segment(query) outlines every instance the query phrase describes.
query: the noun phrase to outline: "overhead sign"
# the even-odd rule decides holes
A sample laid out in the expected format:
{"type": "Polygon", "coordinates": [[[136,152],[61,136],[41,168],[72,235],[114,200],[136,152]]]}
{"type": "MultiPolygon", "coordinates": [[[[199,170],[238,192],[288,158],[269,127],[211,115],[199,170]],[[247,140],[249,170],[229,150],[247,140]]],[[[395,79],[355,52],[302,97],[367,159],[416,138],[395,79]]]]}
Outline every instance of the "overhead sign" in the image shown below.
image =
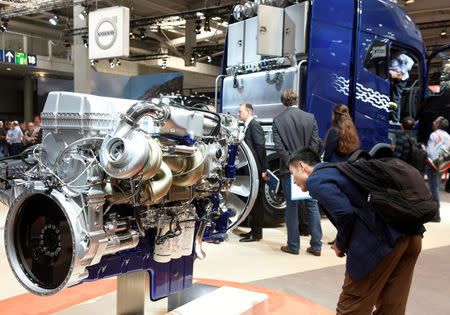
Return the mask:
{"type": "Polygon", "coordinates": [[[27,58],[27,62],[28,66],[37,66],[37,56],[34,54],[28,54],[27,58]]]}
{"type": "Polygon", "coordinates": [[[27,61],[26,54],[22,52],[16,52],[16,64],[25,65],[27,64],[27,61]]]}
{"type": "Polygon", "coordinates": [[[15,63],[15,52],[12,50],[5,50],[5,61],[9,63],[15,63]]]}
{"type": "Polygon", "coordinates": [[[117,6],[93,11],[89,13],[89,59],[97,59],[119,57],[129,57],[129,29],[130,17],[129,8],[125,7],[117,6]]]}

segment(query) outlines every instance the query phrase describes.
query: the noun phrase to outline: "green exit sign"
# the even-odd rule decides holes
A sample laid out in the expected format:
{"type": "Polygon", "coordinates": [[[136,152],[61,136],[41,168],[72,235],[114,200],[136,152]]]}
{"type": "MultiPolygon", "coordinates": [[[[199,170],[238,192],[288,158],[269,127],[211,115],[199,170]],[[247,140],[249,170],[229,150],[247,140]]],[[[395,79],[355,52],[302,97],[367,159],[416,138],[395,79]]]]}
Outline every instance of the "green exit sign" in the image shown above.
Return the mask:
{"type": "Polygon", "coordinates": [[[27,58],[25,53],[21,52],[16,52],[16,64],[25,65],[27,64],[27,58]]]}

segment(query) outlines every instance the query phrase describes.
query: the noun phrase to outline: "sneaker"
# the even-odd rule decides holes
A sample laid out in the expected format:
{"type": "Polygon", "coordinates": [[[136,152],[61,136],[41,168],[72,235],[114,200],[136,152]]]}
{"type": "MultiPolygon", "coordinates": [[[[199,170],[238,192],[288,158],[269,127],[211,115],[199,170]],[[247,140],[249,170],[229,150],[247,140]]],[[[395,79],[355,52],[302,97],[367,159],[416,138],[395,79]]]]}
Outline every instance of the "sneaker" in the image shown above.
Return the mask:
{"type": "Polygon", "coordinates": [[[308,247],[307,250],[307,252],[313,254],[315,256],[321,256],[321,251],[317,251],[312,248],[313,247],[308,247]]]}

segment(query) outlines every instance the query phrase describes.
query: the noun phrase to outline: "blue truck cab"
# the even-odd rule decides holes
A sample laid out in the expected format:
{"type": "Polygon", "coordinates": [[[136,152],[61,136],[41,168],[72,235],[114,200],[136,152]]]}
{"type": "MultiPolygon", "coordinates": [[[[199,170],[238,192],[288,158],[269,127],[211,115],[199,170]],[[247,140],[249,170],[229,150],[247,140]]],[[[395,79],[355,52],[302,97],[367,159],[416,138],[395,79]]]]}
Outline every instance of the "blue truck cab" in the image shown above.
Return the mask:
{"type": "MultiPolygon", "coordinates": [[[[401,117],[411,116],[418,121],[427,92],[427,62],[424,44],[418,27],[395,0],[316,0],[296,2],[273,1],[271,6],[246,3],[234,7],[228,30],[224,51],[222,80],[219,109],[236,115],[240,103],[251,103],[254,107],[257,118],[262,124],[266,134],[266,146],[272,171],[277,169],[278,158],[273,147],[271,128],[272,119],[283,110],[280,100],[281,91],[291,88],[299,94],[299,107],[315,115],[319,129],[322,140],[331,124],[331,112],[334,105],[338,103],[348,104],[361,141],[361,148],[377,156],[391,155],[391,145],[400,129],[400,123],[392,121],[391,88],[393,83],[389,71],[392,59],[402,52],[414,61],[399,104],[401,117]]],[[[263,198],[269,215],[281,215],[283,211],[283,201],[267,192],[263,198]]]]}

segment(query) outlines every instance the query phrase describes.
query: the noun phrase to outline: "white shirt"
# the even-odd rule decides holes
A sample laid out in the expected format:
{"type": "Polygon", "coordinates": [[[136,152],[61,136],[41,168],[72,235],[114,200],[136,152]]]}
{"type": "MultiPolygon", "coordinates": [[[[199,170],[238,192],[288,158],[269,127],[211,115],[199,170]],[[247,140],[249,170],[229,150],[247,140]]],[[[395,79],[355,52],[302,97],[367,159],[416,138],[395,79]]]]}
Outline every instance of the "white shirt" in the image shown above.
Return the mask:
{"type": "Polygon", "coordinates": [[[402,74],[402,81],[406,81],[409,77],[409,72],[414,64],[414,60],[405,54],[400,54],[400,55],[393,59],[391,63],[390,69],[402,74]]]}
{"type": "Polygon", "coordinates": [[[439,129],[438,129],[431,134],[427,143],[426,150],[429,155],[433,152],[438,144],[442,141],[446,142],[450,140],[450,136],[446,131],[439,129]]]}
{"type": "Polygon", "coordinates": [[[7,135],[6,139],[8,143],[13,144],[17,143],[21,143],[22,141],[23,134],[22,131],[19,126],[15,126],[14,128],[9,129],[7,135]]]}

